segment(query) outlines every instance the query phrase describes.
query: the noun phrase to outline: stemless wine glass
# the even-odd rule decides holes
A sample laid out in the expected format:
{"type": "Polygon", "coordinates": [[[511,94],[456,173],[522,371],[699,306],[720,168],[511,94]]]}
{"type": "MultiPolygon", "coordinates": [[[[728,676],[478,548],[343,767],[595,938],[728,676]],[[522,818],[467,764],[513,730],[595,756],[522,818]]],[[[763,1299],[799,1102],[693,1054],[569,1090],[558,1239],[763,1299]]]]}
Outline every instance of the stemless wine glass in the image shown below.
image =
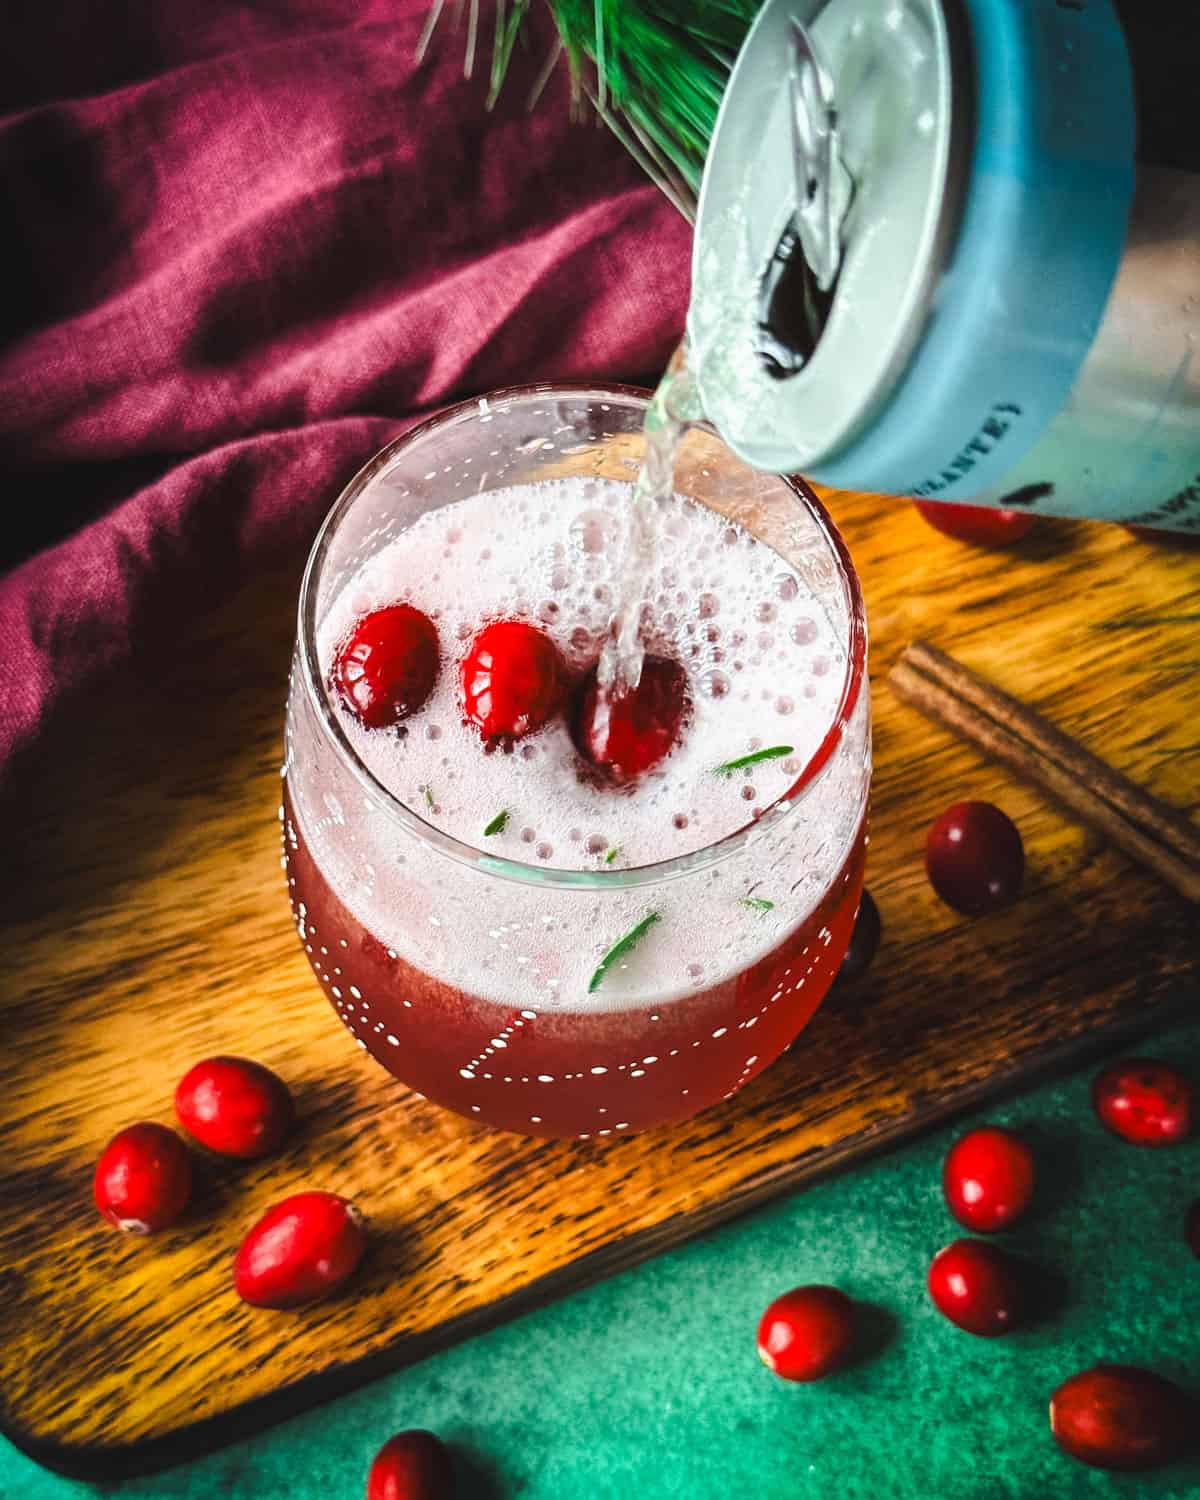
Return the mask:
{"type": "Polygon", "coordinates": [[[871,753],[865,622],[859,586],[844,545],[818,501],[803,485],[748,469],[703,424],[686,434],[678,459],[675,490],[766,542],[832,627],[837,649],[816,667],[838,679],[812,752],[787,793],[748,824],[707,847],[640,868],[572,870],[522,863],[452,838],[417,805],[405,805],[377,780],[351,745],[318,658],[318,627],[338,594],[362,566],[425,513],[488,490],[573,475],[631,482],[644,449],[645,394],[634,390],[529,386],[462,404],[407,433],[373,458],[343,491],[315,542],[303,581],[287,712],[282,823],[292,913],[317,979],[359,1045],[419,1094],[490,1126],[542,1136],[611,1136],[690,1116],[739,1089],[791,1044],[828,990],[850,939],[862,888],[871,753]],[[650,917],[653,936],[615,961],[595,994],[576,978],[650,917]]]}

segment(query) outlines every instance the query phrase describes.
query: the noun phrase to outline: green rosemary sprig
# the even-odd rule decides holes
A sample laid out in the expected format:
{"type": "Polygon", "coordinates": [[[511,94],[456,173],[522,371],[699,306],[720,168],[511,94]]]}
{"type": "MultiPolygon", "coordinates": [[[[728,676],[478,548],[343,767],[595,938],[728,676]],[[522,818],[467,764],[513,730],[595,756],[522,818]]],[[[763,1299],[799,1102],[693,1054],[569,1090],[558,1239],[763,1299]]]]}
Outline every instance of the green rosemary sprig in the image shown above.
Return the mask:
{"type": "Polygon", "coordinates": [[[594,993],[614,964],[634,948],[646,934],[660,919],[660,914],[656,911],[652,911],[613,945],[603,957],[593,974],[588,986],[588,994],[594,993]]]}
{"type": "Polygon", "coordinates": [[[499,812],[487,825],[483,831],[483,836],[488,837],[503,832],[508,823],[510,815],[507,809],[499,812]]]}
{"type": "Polygon", "coordinates": [[[714,775],[729,775],[741,769],[763,762],[781,758],[793,753],[793,747],[789,745],[782,745],[759,750],[714,767],[714,775]]]}
{"type": "Polygon", "coordinates": [[[759,913],[764,914],[773,910],[775,906],[774,902],[765,898],[747,897],[742,899],[741,904],[746,907],[759,913]]]}

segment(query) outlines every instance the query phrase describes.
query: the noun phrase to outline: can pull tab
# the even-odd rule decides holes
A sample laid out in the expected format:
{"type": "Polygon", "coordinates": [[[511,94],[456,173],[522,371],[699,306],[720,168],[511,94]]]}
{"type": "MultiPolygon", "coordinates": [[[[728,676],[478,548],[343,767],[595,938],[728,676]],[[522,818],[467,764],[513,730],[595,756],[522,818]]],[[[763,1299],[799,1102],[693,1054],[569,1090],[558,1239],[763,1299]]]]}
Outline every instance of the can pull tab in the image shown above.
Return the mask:
{"type": "Polygon", "coordinates": [[[790,115],[793,151],[795,207],[761,279],[756,349],[768,373],[780,379],[796,374],[810,359],[827,318],[841,260],[841,231],[853,196],[854,184],[839,150],[838,117],[832,80],[820,61],[810,34],[798,20],[791,18],[792,57],[789,78],[790,115]]]}

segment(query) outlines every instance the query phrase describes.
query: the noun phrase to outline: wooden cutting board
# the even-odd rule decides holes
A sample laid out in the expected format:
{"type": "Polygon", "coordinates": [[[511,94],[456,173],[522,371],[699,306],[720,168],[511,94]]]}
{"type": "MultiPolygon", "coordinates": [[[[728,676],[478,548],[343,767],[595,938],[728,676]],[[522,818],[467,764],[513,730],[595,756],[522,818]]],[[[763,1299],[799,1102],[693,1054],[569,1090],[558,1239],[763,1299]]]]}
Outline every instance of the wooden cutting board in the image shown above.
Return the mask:
{"type": "Polygon", "coordinates": [[[1193,810],[1200,797],[1200,553],[1139,542],[1120,529],[1047,523],[1014,554],[979,551],[936,534],[903,502],[835,493],[829,500],[863,576],[872,634],[877,763],[868,879],[885,919],[885,940],[869,977],[827,1003],[795,1049],[733,1100],[690,1124],[608,1143],[547,1143],[490,1133],[412,1096],[359,1053],[313,982],[289,919],[278,858],[279,732],[299,567],[258,581],[229,609],[186,632],[143,679],[108,691],[56,737],[5,825],[4,973],[0,993],[0,1423],[14,1441],[54,1467],[93,1476],[145,1470],[228,1440],[574,1286],[601,1277],[1048,1067],[1074,1060],[1091,1039],[1139,1031],[1195,1002],[1196,912],[1013,779],[894,700],[882,680],[904,643],[922,635],[1028,700],[1167,800],[1193,810]],[[283,1154],[261,1165],[212,1171],[187,1222],[150,1242],[121,1236],[98,1218],[89,1200],[93,1160],[114,1131],[140,1117],[170,1121],[173,1085],[191,1063],[216,1051],[251,1054],[278,1070],[297,1092],[303,1127],[283,1154]],[[349,1194],[371,1215],[375,1247],[352,1291],[329,1305],[289,1314],[250,1310],[232,1295],[229,1262],[243,1232],[272,1201],[308,1185],[349,1194]],[[922,875],[922,830],[945,803],[968,796],[994,798],[1018,820],[1029,852],[1026,893],[1012,910],[984,921],[963,920],[937,901],[922,875]]]}

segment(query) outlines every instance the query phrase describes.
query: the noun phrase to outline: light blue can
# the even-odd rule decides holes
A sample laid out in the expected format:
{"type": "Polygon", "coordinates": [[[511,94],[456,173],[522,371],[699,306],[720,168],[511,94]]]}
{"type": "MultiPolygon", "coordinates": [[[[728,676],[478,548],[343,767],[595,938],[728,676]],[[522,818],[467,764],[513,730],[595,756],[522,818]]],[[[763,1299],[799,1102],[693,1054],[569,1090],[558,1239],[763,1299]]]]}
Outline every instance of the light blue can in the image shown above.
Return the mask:
{"type": "Polygon", "coordinates": [[[1200,531],[1200,170],[1200,162],[1153,160],[1139,126],[1139,94],[1156,86],[1109,0],[768,0],[738,58],[716,127],[699,202],[688,337],[704,408],[731,447],[753,465],[849,488],[1200,531]],[[830,285],[820,287],[805,268],[803,294],[770,292],[772,267],[805,250],[793,234],[805,196],[839,220],[840,267],[830,285]],[[797,131],[797,34],[801,27],[821,78],[808,92],[830,109],[816,130],[797,131]],[[848,191],[820,165],[821,123],[836,133],[836,165],[848,191]]]}

